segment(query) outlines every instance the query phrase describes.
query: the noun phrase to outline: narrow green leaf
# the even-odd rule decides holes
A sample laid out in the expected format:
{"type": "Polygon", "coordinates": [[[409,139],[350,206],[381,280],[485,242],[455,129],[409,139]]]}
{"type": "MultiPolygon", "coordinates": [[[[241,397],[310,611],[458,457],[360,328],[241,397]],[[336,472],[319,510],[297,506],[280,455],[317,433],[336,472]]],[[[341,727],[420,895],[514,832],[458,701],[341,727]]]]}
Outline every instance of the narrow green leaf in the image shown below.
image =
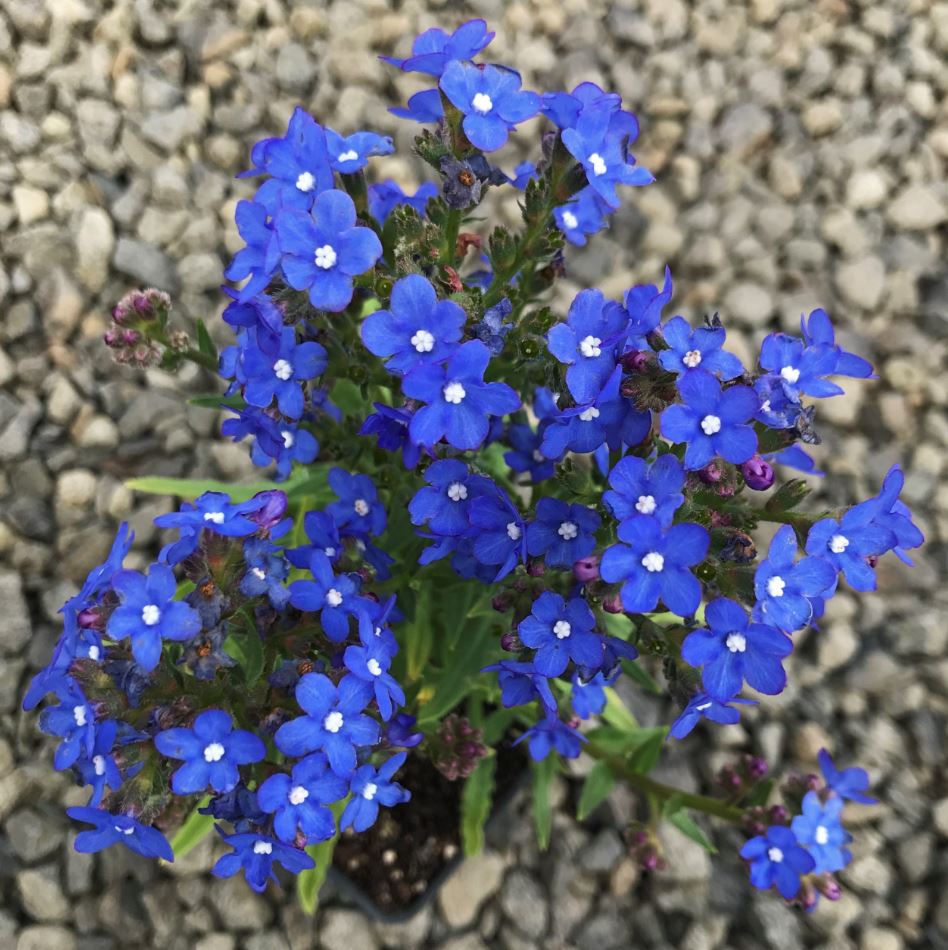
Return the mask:
{"type": "Polygon", "coordinates": [[[488,747],[494,746],[504,735],[512,723],[522,714],[522,710],[517,707],[497,709],[488,716],[483,726],[484,740],[488,747]]]}
{"type": "Polygon", "coordinates": [[[683,807],[680,800],[674,796],[667,800],[663,809],[663,817],[683,834],[698,844],[710,853],[716,853],[717,849],[691,816],[687,809],[683,807]]]}
{"type": "Polygon", "coordinates": [[[768,802],[773,787],[775,783],[773,778],[767,778],[756,785],[751,792],[746,801],[746,806],[750,807],[765,806],[768,802]]]}
{"type": "Polygon", "coordinates": [[[550,754],[543,761],[533,763],[533,813],[538,843],[541,850],[546,850],[549,845],[552,827],[552,812],[550,798],[550,787],[556,771],[556,758],[555,754],[550,754]]]}
{"type": "Polygon", "coordinates": [[[215,359],[217,358],[217,349],[203,321],[199,317],[196,321],[196,332],[199,351],[215,359]]]}
{"type": "Polygon", "coordinates": [[[640,686],[649,692],[660,696],[663,692],[661,687],[658,683],[638,661],[624,661],[622,665],[625,673],[640,686]]]}
{"type": "Polygon", "coordinates": [[[633,770],[641,774],[647,774],[652,770],[659,760],[667,731],[667,727],[656,727],[640,731],[647,734],[641,737],[642,741],[636,745],[629,759],[629,764],[633,770]]]}
{"type": "Polygon", "coordinates": [[[210,800],[209,796],[204,796],[173,836],[170,843],[176,859],[182,858],[206,837],[212,831],[215,819],[210,815],[200,814],[198,809],[207,805],[210,800]]]}
{"type": "Polygon", "coordinates": [[[467,778],[462,792],[461,805],[461,833],[464,856],[471,856],[480,853],[484,844],[484,828],[490,813],[493,797],[496,756],[489,756],[481,760],[471,775],[467,778]]]}
{"type": "Polygon", "coordinates": [[[240,394],[226,396],[222,393],[220,394],[211,394],[192,397],[187,400],[187,404],[199,407],[217,409],[226,406],[231,408],[240,409],[246,407],[246,402],[240,394]]]}
{"type": "Polygon", "coordinates": [[[595,764],[587,776],[581,790],[577,810],[577,819],[582,821],[590,815],[608,795],[614,787],[615,779],[609,765],[605,762],[600,761],[595,764]]]}
{"type": "MultiPolygon", "coordinates": [[[[302,908],[307,915],[313,915],[317,909],[319,892],[331,867],[333,855],[339,836],[338,829],[331,839],[307,847],[306,852],[315,860],[315,867],[301,872],[297,877],[297,894],[302,908]]],[[[333,813],[338,827],[338,821],[349,797],[329,806],[333,813]]]]}
{"type": "Polygon", "coordinates": [[[282,488],[280,484],[264,480],[241,484],[235,484],[209,479],[191,479],[156,476],[148,476],[129,480],[125,483],[127,487],[135,491],[152,494],[173,496],[191,500],[208,491],[226,492],[235,503],[247,500],[260,491],[282,488]]]}
{"type": "Polygon", "coordinates": [[[244,681],[248,688],[254,686],[262,674],[264,662],[264,653],[262,641],[249,617],[243,616],[245,622],[243,629],[237,628],[227,637],[224,643],[224,651],[235,660],[244,675],[244,681]]]}
{"type": "Polygon", "coordinates": [[[630,730],[635,730],[639,728],[635,718],[625,705],[622,700],[613,688],[607,686],[604,690],[606,697],[606,705],[601,715],[604,722],[621,729],[630,730]]]}
{"type": "Polygon", "coordinates": [[[430,657],[434,638],[433,622],[431,606],[432,596],[432,586],[424,583],[416,593],[414,600],[414,613],[410,623],[403,626],[405,638],[408,677],[409,683],[419,679],[430,657]]]}

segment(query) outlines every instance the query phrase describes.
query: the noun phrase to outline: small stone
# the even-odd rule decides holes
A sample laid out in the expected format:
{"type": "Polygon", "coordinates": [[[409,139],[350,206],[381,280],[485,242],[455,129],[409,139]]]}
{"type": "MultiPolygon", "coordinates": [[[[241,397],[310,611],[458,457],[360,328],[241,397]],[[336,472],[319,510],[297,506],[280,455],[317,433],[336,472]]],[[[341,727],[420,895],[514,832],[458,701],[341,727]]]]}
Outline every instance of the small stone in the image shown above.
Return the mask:
{"type": "Polygon", "coordinates": [[[110,149],[114,146],[121,120],[119,112],[109,103],[101,99],[88,98],[80,100],[76,108],[76,114],[80,136],[84,145],[88,148],[110,149]]]}
{"type": "Polygon", "coordinates": [[[33,864],[48,856],[61,845],[65,837],[65,833],[59,824],[31,809],[23,809],[12,814],[5,824],[5,829],[13,849],[19,858],[26,864],[33,864]]]}
{"type": "Polygon", "coordinates": [[[773,120],[769,112],[752,101],[736,105],[727,110],[719,127],[720,139],[726,150],[741,155],[749,154],[762,145],[771,135],[773,128],[773,120]]]}
{"type": "Polygon", "coordinates": [[[836,272],[836,285],[846,300],[866,310],[873,310],[880,302],[885,285],[885,265],[879,258],[872,255],[868,255],[840,264],[836,272]]]}
{"type": "Polygon", "coordinates": [[[43,923],[65,921],[70,917],[71,906],[60,885],[57,864],[50,864],[39,868],[23,870],[16,875],[16,883],[23,909],[33,919],[43,923]]]}
{"type": "Polygon", "coordinates": [[[942,799],[934,806],[932,814],[935,826],[942,836],[948,838],[948,797],[942,799]]]}
{"type": "Polygon", "coordinates": [[[34,151],[41,142],[41,133],[36,124],[24,118],[12,111],[3,111],[0,115],[0,138],[14,153],[21,154],[30,153],[34,151]]]}
{"type": "Polygon", "coordinates": [[[834,622],[828,626],[818,642],[818,664],[821,671],[830,671],[845,666],[856,653],[859,646],[859,640],[850,624],[841,622],[834,622]]]}
{"type": "Polygon", "coordinates": [[[726,316],[753,327],[765,326],[769,322],[773,312],[773,301],[769,292],[758,284],[747,282],[742,282],[734,286],[724,298],[724,307],[726,316]]]}
{"type": "Polygon", "coordinates": [[[929,230],[938,226],[948,219],[948,210],[942,197],[934,188],[922,185],[911,185],[904,189],[887,207],[887,218],[898,230],[909,231],[929,230]]]}
{"type": "Polygon", "coordinates": [[[319,945],[322,950],[374,950],[378,945],[368,922],[362,914],[352,910],[330,909],[325,912],[319,932],[319,945]]]}
{"type": "Polygon", "coordinates": [[[282,45],[276,59],[275,70],[277,81],[281,88],[290,91],[296,91],[309,90],[316,71],[315,64],[304,47],[300,44],[291,42],[282,45]]]}
{"type": "Polygon", "coordinates": [[[109,264],[115,244],[114,228],[110,216],[102,208],[92,207],[86,209],[81,215],[75,236],[77,258],[76,275],[85,287],[91,291],[96,292],[102,289],[108,276],[109,264]]]}
{"type": "Polygon", "coordinates": [[[209,889],[209,900],[216,910],[220,919],[226,921],[229,929],[236,931],[248,930],[252,931],[261,930],[269,924],[274,911],[264,898],[249,890],[241,875],[226,879],[213,880],[209,889]]]}
{"type": "Polygon", "coordinates": [[[812,103],[805,108],[801,117],[804,128],[813,137],[820,137],[834,132],[841,126],[843,118],[842,108],[839,101],[834,99],[829,99],[812,103]]]}
{"type": "Polygon", "coordinates": [[[124,237],[120,237],[116,245],[112,263],[116,270],[144,283],[173,294],[178,290],[178,280],[171,262],[166,255],[153,246],[140,241],[124,237]]]}
{"type": "Polygon", "coordinates": [[[75,934],[63,927],[48,925],[35,925],[26,927],[20,931],[16,945],[16,950],[77,950],[77,940],[75,934]]]}
{"type": "Polygon", "coordinates": [[[605,828],[596,835],[591,843],[580,852],[577,857],[577,865],[585,871],[592,873],[605,873],[609,872],[626,851],[617,832],[610,828],[605,828]]]}
{"type": "Polygon", "coordinates": [[[583,923],[578,930],[576,945],[579,950],[617,950],[633,946],[629,925],[615,909],[605,909],[583,923]]]}
{"type": "Polygon", "coordinates": [[[180,260],[177,267],[182,286],[185,291],[198,292],[217,289],[223,280],[223,267],[220,260],[216,254],[208,252],[190,254],[180,260]]]}
{"type": "Polygon", "coordinates": [[[24,185],[13,186],[12,193],[13,201],[19,222],[23,225],[28,225],[46,217],[49,212],[49,196],[44,190],[24,185]]]}
{"type": "Polygon", "coordinates": [[[150,112],[140,122],[140,131],[145,140],[155,145],[167,153],[175,152],[187,139],[197,136],[203,128],[204,121],[200,114],[191,106],[182,104],[170,110],[150,112]]]}
{"type": "Polygon", "coordinates": [[[236,944],[235,939],[231,934],[223,933],[211,933],[203,937],[195,943],[194,950],[234,950],[236,944]]]}
{"type": "Polygon", "coordinates": [[[516,867],[505,879],[500,896],[501,909],[514,928],[527,937],[539,941],[546,932],[548,925],[548,911],[547,900],[538,882],[524,870],[516,867]]]}
{"type": "Polygon", "coordinates": [[[95,476],[92,472],[84,469],[74,469],[61,473],[57,480],[56,487],[56,499],[57,510],[64,508],[69,509],[82,509],[91,505],[95,497],[97,484],[95,476]]]}
{"type": "Polygon", "coordinates": [[[851,175],[847,183],[846,200],[848,206],[856,210],[864,210],[876,208],[883,202],[889,191],[887,180],[883,173],[877,169],[859,169],[851,175]]]}
{"type": "Polygon", "coordinates": [[[792,732],[791,738],[794,756],[804,764],[815,764],[817,760],[817,755],[821,748],[831,748],[832,742],[822,726],[814,722],[804,722],[796,727],[792,732]]]}
{"type": "Polygon", "coordinates": [[[902,936],[895,930],[882,927],[873,926],[864,930],[860,943],[860,950],[902,950],[904,943],[902,936]]]}
{"type": "Polygon", "coordinates": [[[497,891],[503,878],[505,864],[502,858],[495,852],[486,851],[466,859],[442,887],[438,895],[439,906],[444,919],[452,928],[461,929],[473,924],[481,905],[497,891]]]}
{"type": "Polygon", "coordinates": [[[0,611],[0,653],[15,655],[27,644],[31,636],[31,623],[29,611],[23,592],[21,579],[18,573],[3,570],[0,574],[0,603],[3,607],[0,611]]]}
{"type": "Polygon", "coordinates": [[[108,449],[115,448],[119,442],[119,431],[114,421],[105,415],[96,415],[85,422],[76,434],[76,441],[80,448],[104,448],[108,449]]]}
{"type": "Polygon", "coordinates": [[[890,890],[892,879],[892,868],[877,855],[871,854],[855,860],[840,874],[846,884],[857,890],[884,897],[890,890]]]}

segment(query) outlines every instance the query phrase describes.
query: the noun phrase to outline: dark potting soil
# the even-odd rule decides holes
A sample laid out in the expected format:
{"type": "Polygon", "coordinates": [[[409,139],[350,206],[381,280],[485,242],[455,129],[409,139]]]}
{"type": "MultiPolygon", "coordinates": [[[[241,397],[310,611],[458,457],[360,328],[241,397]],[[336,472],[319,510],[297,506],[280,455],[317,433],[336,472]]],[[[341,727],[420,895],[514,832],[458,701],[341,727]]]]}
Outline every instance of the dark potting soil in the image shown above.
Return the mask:
{"type": "MultiPolygon", "coordinates": [[[[412,797],[408,803],[389,809],[382,808],[375,826],[358,835],[349,830],[341,836],[334,851],[333,865],[373,902],[381,912],[388,914],[406,910],[420,898],[443,870],[460,852],[460,804],[464,781],[449,782],[422,755],[410,755],[397,777],[398,782],[411,791],[412,797]]],[[[494,804],[501,803],[524,773],[526,761],[521,748],[513,748],[506,739],[497,748],[497,762],[494,778],[494,804]]]]}

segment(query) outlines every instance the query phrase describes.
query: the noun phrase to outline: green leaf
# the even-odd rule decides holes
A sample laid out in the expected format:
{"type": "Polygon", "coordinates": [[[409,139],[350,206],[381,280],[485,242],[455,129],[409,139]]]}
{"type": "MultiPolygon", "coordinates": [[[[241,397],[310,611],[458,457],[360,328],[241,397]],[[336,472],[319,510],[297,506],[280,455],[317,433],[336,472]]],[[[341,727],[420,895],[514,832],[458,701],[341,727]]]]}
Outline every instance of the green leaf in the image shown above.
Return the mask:
{"type": "Polygon", "coordinates": [[[260,491],[282,488],[280,484],[264,480],[240,484],[235,484],[209,479],[191,479],[156,476],[148,476],[129,480],[125,483],[127,487],[135,491],[152,494],[173,496],[191,500],[208,491],[226,492],[235,503],[247,500],[260,491]]]}
{"type": "Polygon", "coordinates": [[[668,727],[652,727],[654,728],[640,730],[642,740],[637,744],[628,760],[631,768],[640,774],[648,774],[657,763],[660,757],[668,727]]]}
{"type": "Polygon", "coordinates": [[[330,399],[347,416],[354,416],[365,413],[365,403],[360,386],[348,379],[338,379],[332,389],[330,399]]]}
{"type": "Polygon", "coordinates": [[[640,686],[646,690],[656,695],[660,695],[664,692],[658,683],[638,661],[624,661],[622,665],[625,673],[640,686]]]}
{"type": "MultiPolygon", "coordinates": [[[[297,894],[302,908],[307,915],[313,915],[317,909],[319,892],[331,867],[333,855],[339,836],[338,829],[331,839],[307,847],[306,852],[315,860],[315,867],[301,872],[297,877],[297,894]]],[[[348,797],[329,806],[333,813],[338,827],[338,820],[348,800],[348,797]]]]}
{"type": "Polygon", "coordinates": [[[773,513],[779,513],[788,511],[796,507],[811,493],[811,489],[803,478],[792,478],[783,484],[773,493],[764,506],[765,511],[773,513]]]}
{"type": "Polygon", "coordinates": [[[612,687],[606,686],[604,690],[606,698],[606,705],[601,715],[604,722],[621,729],[630,731],[638,729],[638,724],[635,718],[612,687]]]}
{"type": "Polygon", "coordinates": [[[464,854],[468,857],[480,853],[484,844],[484,827],[489,816],[493,798],[496,757],[491,756],[482,759],[471,775],[466,779],[461,798],[461,835],[464,854]]]}
{"type": "Polygon", "coordinates": [[[751,792],[746,801],[746,807],[750,807],[765,806],[768,802],[772,790],[775,783],[774,778],[768,778],[758,783],[751,792]]]}
{"type": "Polygon", "coordinates": [[[199,317],[196,321],[196,329],[198,348],[200,352],[216,360],[218,355],[216,346],[213,341],[203,321],[199,317]]]}
{"type": "Polygon", "coordinates": [[[211,394],[207,395],[197,396],[188,399],[187,404],[205,408],[218,409],[225,406],[236,409],[241,409],[245,407],[246,403],[242,396],[238,394],[230,396],[226,396],[223,394],[211,394]]]}
{"type": "Polygon", "coordinates": [[[552,825],[552,812],[550,800],[550,789],[557,765],[557,757],[553,754],[549,754],[543,761],[533,763],[533,813],[538,843],[541,850],[546,850],[550,841],[552,825]]]}
{"type": "Polygon", "coordinates": [[[605,762],[600,761],[595,764],[583,783],[577,809],[577,820],[582,821],[590,815],[608,795],[614,787],[615,779],[609,765],[605,762]]]}
{"type": "Polygon", "coordinates": [[[422,584],[415,596],[414,613],[410,622],[403,627],[406,645],[407,673],[409,682],[419,679],[429,660],[434,639],[433,622],[431,606],[432,602],[432,584],[422,584]]]}
{"type": "Polygon", "coordinates": [[[233,658],[243,672],[245,682],[248,687],[255,685],[263,671],[264,657],[263,644],[255,629],[233,633],[224,641],[224,651],[233,658]]]}
{"type": "Polygon", "coordinates": [[[517,720],[522,714],[522,710],[516,707],[510,708],[499,708],[492,712],[487,718],[483,726],[484,740],[488,747],[492,747],[498,743],[507,731],[511,724],[517,720]]]}
{"type": "Polygon", "coordinates": [[[684,807],[679,798],[674,796],[667,800],[663,809],[663,817],[683,834],[697,843],[711,854],[717,853],[717,849],[684,807]]]}
{"type": "Polygon", "coordinates": [[[170,843],[176,859],[182,858],[206,837],[212,831],[215,820],[212,815],[199,814],[198,809],[207,805],[210,800],[210,796],[204,796],[173,836],[170,843]]]}

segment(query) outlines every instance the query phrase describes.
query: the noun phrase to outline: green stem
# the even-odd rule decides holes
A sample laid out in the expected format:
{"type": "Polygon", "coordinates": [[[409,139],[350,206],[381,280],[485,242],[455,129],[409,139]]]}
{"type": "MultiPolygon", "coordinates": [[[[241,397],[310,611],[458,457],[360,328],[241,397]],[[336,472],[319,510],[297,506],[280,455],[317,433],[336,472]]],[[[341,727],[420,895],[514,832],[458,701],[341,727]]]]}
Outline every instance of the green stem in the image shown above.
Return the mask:
{"type": "Polygon", "coordinates": [[[214,356],[192,348],[190,348],[180,353],[183,358],[188,359],[204,368],[216,373],[219,367],[218,359],[214,356]]]}
{"type": "Polygon", "coordinates": [[[672,798],[680,801],[683,806],[732,822],[741,822],[743,815],[743,809],[711,797],[683,791],[674,787],[657,781],[635,771],[620,757],[610,754],[598,746],[593,742],[589,742],[584,749],[593,758],[606,762],[614,774],[636,790],[655,797],[663,802],[672,798]]]}
{"type": "Polygon", "coordinates": [[[460,210],[449,207],[443,231],[440,257],[445,265],[454,267],[457,254],[457,246],[462,214],[460,210]]]}

